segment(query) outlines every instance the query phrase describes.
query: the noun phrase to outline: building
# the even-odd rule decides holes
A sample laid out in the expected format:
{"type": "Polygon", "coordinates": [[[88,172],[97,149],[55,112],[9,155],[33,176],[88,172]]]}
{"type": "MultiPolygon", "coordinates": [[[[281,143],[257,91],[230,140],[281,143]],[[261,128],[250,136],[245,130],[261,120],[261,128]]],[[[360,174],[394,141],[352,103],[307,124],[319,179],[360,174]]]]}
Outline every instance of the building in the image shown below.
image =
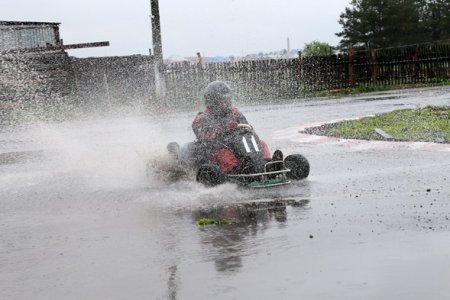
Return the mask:
{"type": "Polygon", "coordinates": [[[60,23],[38,22],[24,22],[4,21],[0,21],[0,51],[6,51],[22,49],[44,48],[50,46],[57,46],[62,44],[60,39],[59,28],[60,23]]]}
{"type": "Polygon", "coordinates": [[[9,107],[11,103],[35,103],[54,102],[64,99],[73,94],[75,83],[75,75],[72,60],[65,50],[93,47],[109,46],[109,42],[99,42],[64,45],[60,35],[59,27],[60,23],[45,22],[13,21],[0,21],[0,109],[3,103],[7,103],[9,107]]]}

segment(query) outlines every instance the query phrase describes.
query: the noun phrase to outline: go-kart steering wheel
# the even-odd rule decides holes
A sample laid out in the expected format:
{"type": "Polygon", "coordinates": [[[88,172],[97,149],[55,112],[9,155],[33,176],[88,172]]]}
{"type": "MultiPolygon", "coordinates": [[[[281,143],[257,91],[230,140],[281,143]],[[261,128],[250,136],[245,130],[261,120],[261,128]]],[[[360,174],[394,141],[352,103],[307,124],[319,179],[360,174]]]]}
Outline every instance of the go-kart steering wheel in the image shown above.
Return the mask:
{"type": "Polygon", "coordinates": [[[253,129],[251,125],[242,123],[240,124],[239,125],[238,123],[237,128],[244,128],[252,130],[253,129]]]}

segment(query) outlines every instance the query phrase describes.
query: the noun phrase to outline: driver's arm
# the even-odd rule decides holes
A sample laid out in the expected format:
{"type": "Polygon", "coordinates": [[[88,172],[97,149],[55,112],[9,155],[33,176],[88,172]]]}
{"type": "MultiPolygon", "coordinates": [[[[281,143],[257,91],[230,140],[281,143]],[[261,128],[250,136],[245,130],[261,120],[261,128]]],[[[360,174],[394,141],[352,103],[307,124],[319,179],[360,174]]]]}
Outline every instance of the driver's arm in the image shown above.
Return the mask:
{"type": "Polygon", "coordinates": [[[209,125],[207,120],[205,117],[204,113],[200,112],[201,113],[198,113],[194,120],[192,124],[192,128],[197,139],[203,141],[215,139],[219,134],[221,132],[218,132],[210,123],[209,125]]]}

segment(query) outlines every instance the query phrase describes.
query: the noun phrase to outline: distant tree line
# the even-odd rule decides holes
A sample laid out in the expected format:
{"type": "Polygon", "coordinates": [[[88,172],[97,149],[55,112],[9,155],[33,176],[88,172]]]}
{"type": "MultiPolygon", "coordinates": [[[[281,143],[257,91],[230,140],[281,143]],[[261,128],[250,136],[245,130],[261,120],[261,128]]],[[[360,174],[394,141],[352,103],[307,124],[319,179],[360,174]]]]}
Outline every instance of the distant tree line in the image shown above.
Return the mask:
{"type": "Polygon", "coordinates": [[[378,48],[395,47],[405,45],[421,43],[434,42],[442,40],[450,39],[450,0],[350,0],[350,7],[346,7],[344,12],[340,16],[339,22],[342,26],[343,30],[335,34],[342,39],[337,47],[342,48],[358,47],[361,48],[378,48]]]}
{"type": "Polygon", "coordinates": [[[322,42],[315,40],[309,43],[305,43],[302,55],[307,57],[312,56],[322,56],[331,55],[335,53],[334,49],[331,45],[326,42],[322,42]]]}

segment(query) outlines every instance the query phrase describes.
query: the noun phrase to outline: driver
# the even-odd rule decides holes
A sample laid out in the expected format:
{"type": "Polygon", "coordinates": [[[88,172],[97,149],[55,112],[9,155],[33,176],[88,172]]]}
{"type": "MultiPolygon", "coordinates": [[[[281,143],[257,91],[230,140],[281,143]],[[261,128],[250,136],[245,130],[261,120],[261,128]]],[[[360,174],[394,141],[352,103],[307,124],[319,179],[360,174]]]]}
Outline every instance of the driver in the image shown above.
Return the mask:
{"type": "MultiPolygon", "coordinates": [[[[239,161],[231,150],[225,147],[221,142],[231,130],[236,129],[239,124],[246,124],[250,126],[244,115],[236,108],[232,106],[232,91],[229,85],[222,81],[215,81],[208,84],[204,92],[205,110],[198,113],[193,122],[192,127],[198,141],[207,147],[209,153],[206,153],[213,162],[217,163],[221,170],[227,173],[231,172],[239,165],[239,161]]],[[[269,160],[271,159],[270,153],[267,144],[261,140],[263,145],[264,159],[269,160]]]]}

